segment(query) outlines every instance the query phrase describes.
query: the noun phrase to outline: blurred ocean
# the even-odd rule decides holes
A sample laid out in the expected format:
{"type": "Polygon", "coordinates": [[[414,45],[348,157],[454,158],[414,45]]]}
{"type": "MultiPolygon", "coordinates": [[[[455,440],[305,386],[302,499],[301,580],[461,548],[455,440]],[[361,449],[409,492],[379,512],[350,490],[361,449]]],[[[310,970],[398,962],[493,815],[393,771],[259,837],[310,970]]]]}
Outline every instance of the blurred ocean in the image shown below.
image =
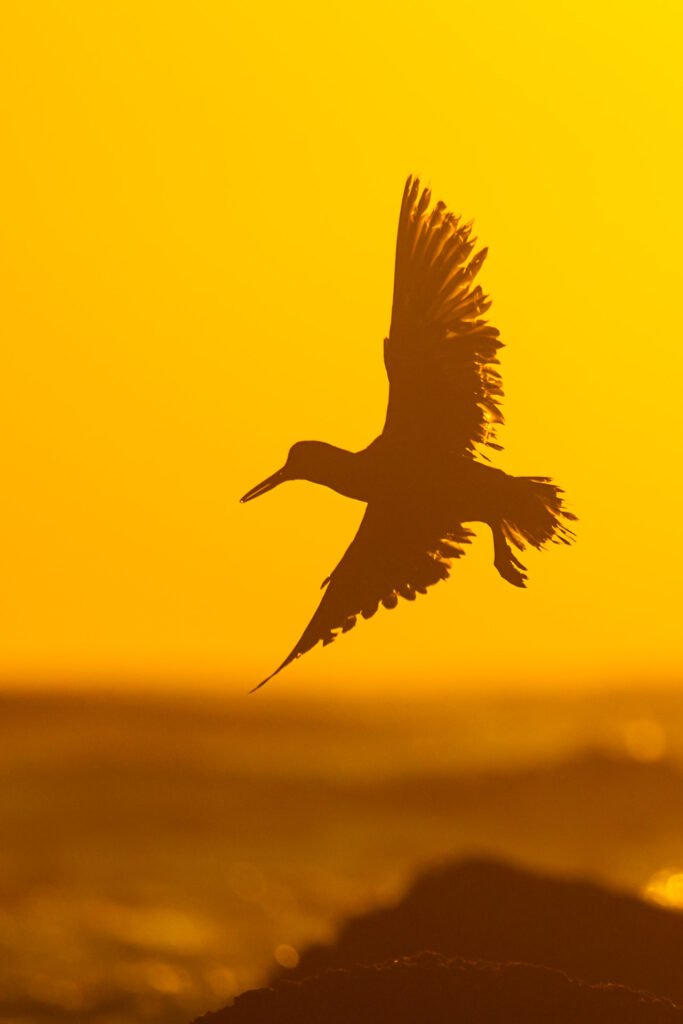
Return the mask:
{"type": "Polygon", "coordinates": [[[183,1022],[228,1002],[233,994],[263,982],[275,965],[293,966],[307,944],[332,938],[339,921],[377,904],[396,900],[422,866],[479,852],[562,873],[587,876],[642,893],[665,904],[683,906],[683,694],[622,692],[593,696],[361,700],[316,698],[308,704],[268,694],[250,698],[0,695],[0,1019],[4,1024],[46,1021],[118,1024],[183,1022]]]}

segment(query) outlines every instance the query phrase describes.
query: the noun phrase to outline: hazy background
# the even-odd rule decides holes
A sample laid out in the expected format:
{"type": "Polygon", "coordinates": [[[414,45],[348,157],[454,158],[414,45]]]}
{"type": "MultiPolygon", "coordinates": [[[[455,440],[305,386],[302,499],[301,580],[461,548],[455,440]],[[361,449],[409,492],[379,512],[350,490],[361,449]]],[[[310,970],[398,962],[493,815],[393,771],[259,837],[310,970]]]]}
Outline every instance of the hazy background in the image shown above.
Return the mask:
{"type": "Polygon", "coordinates": [[[557,876],[586,878],[683,909],[683,697],[678,693],[612,693],[589,698],[531,696],[305,701],[283,698],[276,692],[269,700],[88,695],[6,695],[0,702],[0,1013],[3,1024],[183,1024],[267,979],[279,967],[294,967],[311,943],[332,941],[348,917],[398,900],[428,866],[481,855],[557,876]]]}
{"type": "Polygon", "coordinates": [[[398,897],[426,864],[478,852],[564,875],[586,875],[674,906],[683,906],[683,730],[681,601],[681,313],[680,4],[557,2],[254,4],[5,0],[0,17],[0,105],[4,145],[0,171],[0,445],[2,569],[0,588],[0,1017],[9,1024],[185,1022],[294,962],[309,943],[330,938],[349,915],[398,897]],[[510,472],[552,474],[580,518],[576,547],[528,554],[529,590],[512,589],[493,570],[491,538],[483,531],[446,584],[304,657],[253,698],[245,693],[277,665],[296,642],[362,514],[361,506],[308,483],[293,483],[244,508],[237,498],[281,465],[292,441],[312,438],[360,449],[382,429],[387,391],[381,345],[389,326],[395,235],[403,182],[416,172],[453,211],[471,218],[490,255],[481,276],[504,342],[506,450],[495,462],[510,472]]]}
{"type": "Polygon", "coordinates": [[[296,482],[243,509],[238,496],[281,464],[292,441],[310,437],[361,448],[381,429],[387,399],[381,340],[388,332],[397,216],[405,176],[417,172],[454,211],[476,218],[477,235],[491,250],[482,279],[504,342],[506,452],[495,462],[509,471],[552,474],[581,518],[577,548],[529,556],[530,587],[522,594],[496,576],[489,535],[482,535],[446,585],[299,662],[276,684],[293,692],[533,686],[548,688],[677,681],[680,667],[679,589],[683,555],[675,530],[681,514],[679,381],[682,366],[680,284],[680,5],[672,3],[543,3],[293,4],[14,2],[4,3],[0,36],[0,89],[4,142],[0,179],[0,317],[5,353],[0,381],[3,571],[0,592],[0,674],[7,685],[210,686],[240,694],[276,666],[296,640],[317,603],[319,583],[336,563],[355,530],[362,507],[321,488],[296,482]]]}

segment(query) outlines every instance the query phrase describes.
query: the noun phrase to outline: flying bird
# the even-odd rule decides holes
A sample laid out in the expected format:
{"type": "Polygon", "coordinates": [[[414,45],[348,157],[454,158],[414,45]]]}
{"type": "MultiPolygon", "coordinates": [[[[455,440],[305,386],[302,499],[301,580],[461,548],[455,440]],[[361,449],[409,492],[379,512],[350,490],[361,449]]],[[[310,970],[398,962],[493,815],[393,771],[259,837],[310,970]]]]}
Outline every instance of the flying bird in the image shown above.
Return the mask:
{"type": "Polygon", "coordinates": [[[487,254],[487,248],[476,251],[470,223],[463,223],[440,202],[432,206],[430,189],[421,190],[419,179],[409,176],[404,189],[397,235],[393,300],[389,337],[384,340],[384,360],[390,386],[384,431],[363,450],[351,452],[320,441],[299,441],[290,449],[285,466],[248,491],[240,500],[246,503],[288,480],[303,479],[323,485],[367,505],[359,530],[335,570],[322,582],[325,592],[312,619],[288,657],[256,689],[321,641],[324,646],[356,625],[357,617],[370,618],[380,606],[395,608],[400,597],[411,601],[448,575],[453,561],[461,557],[473,534],[463,524],[481,522],[492,529],[494,564],[501,577],[516,587],[525,587],[525,568],[512,549],[541,548],[550,541],[569,543],[574,536],[567,523],[577,518],[563,507],[562,492],[548,477],[510,475],[481,461],[485,448],[501,450],[494,433],[503,420],[500,408],[503,391],[498,366],[499,332],[483,318],[491,303],[475,280],[487,254]]]}

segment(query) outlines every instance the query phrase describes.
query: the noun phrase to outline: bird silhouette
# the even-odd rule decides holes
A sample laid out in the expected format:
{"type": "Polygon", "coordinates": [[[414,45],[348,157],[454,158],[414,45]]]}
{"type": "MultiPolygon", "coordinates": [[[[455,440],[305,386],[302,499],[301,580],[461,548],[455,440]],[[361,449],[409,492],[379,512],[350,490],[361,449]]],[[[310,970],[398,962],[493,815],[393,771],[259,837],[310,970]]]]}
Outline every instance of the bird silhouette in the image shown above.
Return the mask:
{"type": "Polygon", "coordinates": [[[288,657],[255,690],[321,641],[324,646],[356,625],[357,617],[370,618],[380,606],[395,608],[399,596],[411,601],[432,585],[448,577],[452,561],[462,556],[473,534],[462,524],[480,522],[489,525],[493,536],[494,566],[503,578],[516,587],[525,587],[525,568],[510,548],[542,547],[549,541],[569,543],[574,535],[566,522],[577,518],[563,507],[562,492],[548,477],[510,475],[483,462],[485,447],[501,450],[495,439],[495,427],[504,421],[499,407],[503,393],[497,355],[502,346],[497,330],[482,317],[491,304],[475,280],[488,251],[476,251],[470,223],[463,223],[440,202],[432,207],[430,189],[420,190],[420,180],[409,176],[404,189],[398,228],[390,335],[384,340],[384,360],[391,387],[383,432],[364,449],[354,453],[320,441],[300,441],[291,447],[285,466],[246,493],[240,500],[246,503],[287,480],[302,479],[325,485],[341,494],[368,504],[357,533],[337,567],[323,582],[325,592],[312,619],[288,657]]]}

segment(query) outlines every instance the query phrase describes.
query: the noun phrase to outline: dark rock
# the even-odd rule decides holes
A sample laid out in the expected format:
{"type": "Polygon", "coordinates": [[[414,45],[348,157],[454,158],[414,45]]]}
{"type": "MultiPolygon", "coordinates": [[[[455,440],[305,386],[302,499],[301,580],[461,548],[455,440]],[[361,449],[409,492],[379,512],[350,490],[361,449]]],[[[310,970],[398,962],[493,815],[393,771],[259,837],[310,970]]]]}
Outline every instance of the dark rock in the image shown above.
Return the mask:
{"type": "Polygon", "coordinates": [[[289,977],[318,975],[326,968],[378,963],[430,949],[446,956],[505,963],[519,961],[557,969],[589,982],[611,982],[656,993],[683,1005],[683,915],[586,882],[548,878],[498,863],[474,861],[435,869],[421,876],[398,906],[372,912],[345,923],[334,946],[315,946],[303,953],[299,966],[289,977]]]}
{"type": "Polygon", "coordinates": [[[245,993],[230,1007],[200,1018],[201,1024],[676,1024],[683,1023],[683,1011],[669,1001],[615,985],[594,986],[571,979],[562,972],[524,964],[496,964],[446,959],[430,952],[411,958],[404,958],[375,967],[364,966],[326,971],[318,976],[297,981],[279,980],[273,987],[245,993]]]}

